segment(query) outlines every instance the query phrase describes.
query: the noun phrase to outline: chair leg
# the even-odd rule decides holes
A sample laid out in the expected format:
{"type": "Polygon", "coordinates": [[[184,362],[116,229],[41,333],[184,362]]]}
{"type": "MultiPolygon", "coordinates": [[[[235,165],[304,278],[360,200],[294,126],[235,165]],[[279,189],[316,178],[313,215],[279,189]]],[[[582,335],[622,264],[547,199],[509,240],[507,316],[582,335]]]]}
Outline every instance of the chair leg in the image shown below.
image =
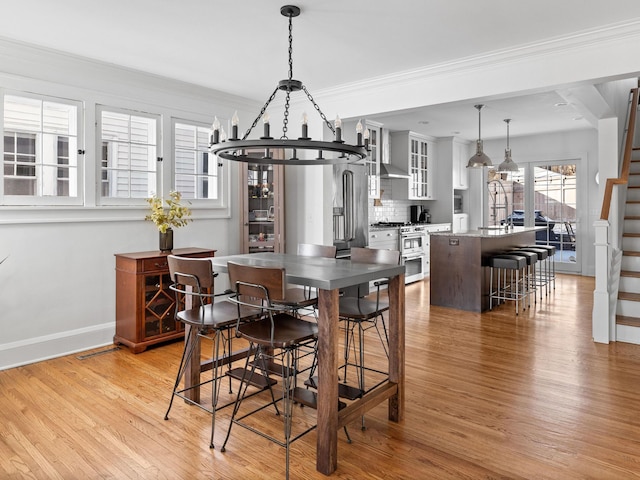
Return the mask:
{"type": "Polygon", "coordinates": [[[294,367],[293,363],[291,359],[292,355],[290,349],[285,350],[283,365],[284,369],[283,374],[283,391],[284,413],[284,431],[286,455],[286,479],[289,480],[290,439],[291,435],[292,408],[291,385],[291,375],[296,373],[291,371],[294,367]]]}
{"type": "Polygon", "coordinates": [[[168,420],[168,416],[170,411],[172,407],[173,402],[181,380],[184,375],[186,368],[191,358],[197,341],[190,341],[191,336],[187,336],[185,340],[185,344],[173,389],[173,390],[169,405],[164,418],[166,420],[168,420]]]}
{"type": "Polygon", "coordinates": [[[214,449],[214,436],[216,415],[220,386],[218,381],[219,373],[219,360],[220,343],[222,332],[216,331],[214,335],[213,364],[212,365],[212,420],[211,429],[210,448],[214,449]]]}

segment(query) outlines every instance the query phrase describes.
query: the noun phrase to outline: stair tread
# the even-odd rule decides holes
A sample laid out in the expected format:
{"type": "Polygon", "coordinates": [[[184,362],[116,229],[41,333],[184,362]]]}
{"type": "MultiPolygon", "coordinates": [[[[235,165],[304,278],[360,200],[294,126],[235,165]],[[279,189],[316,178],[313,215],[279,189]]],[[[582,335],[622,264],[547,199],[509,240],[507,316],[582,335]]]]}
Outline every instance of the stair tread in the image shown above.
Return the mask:
{"type": "Polygon", "coordinates": [[[634,215],[629,216],[625,215],[624,218],[624,220],[640,220],[640,216],[632,216],[634,215]]]}
{"type": "Polygon", "coordinates": [[[623,250],[623,256],[629,256],[640,257],[640,251],[623,250]]]}
{"type": "Polygon", "coordinates": [[[640,327],[640,318],[620,315],[616,315],[616,324],[628,325],[631,326],[640,327]]]}
{"type": "Polygon", "coordinates": [[[626,232],[627,233],[623,233],[623,237],[631,237],[635,238],[640,237],[640,233],[626,232]]]}
{"type": "Polygon", "coordinates": [[[640,204],[640,200],[627,200],[626,203],[629,204],[640,204]]]}
{"type": "Polygon", "coordinates": [[[618,295],[618,299],[622,300],[635,301],[640,302],[640,293],[622,292],[621,290],[618,295]]]}
{"type": "Polygon", "coordinates": [[[623,270],[620,272],[620,276],[640,278],[640,271],[636,272],[636,271],[627,270],[623,270]]]}

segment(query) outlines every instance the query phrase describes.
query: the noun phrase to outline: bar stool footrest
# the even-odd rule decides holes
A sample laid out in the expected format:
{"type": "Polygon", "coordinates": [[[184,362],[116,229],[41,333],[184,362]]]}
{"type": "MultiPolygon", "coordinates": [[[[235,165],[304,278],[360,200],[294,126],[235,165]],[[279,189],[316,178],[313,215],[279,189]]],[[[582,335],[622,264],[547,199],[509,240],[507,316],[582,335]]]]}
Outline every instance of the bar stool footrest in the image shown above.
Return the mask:
{"type": "MultiPolygon", "coordinates": [[[[294,401],[302,405],[315,409],[317,409],[317,393],[314,391],[300,387],[295,387],[292,392],[292,397],[294,401]]],[[[340,410],[346,407],[346,403],[339,400],[338,405],[338,409],[340,410]]]]}
{"type": "MultiPolygon", "coordinates": [[[[338,383],[338,395],[340,398],[344,398],[348,400],[355,400],[362,397],[364,392],[360,389],[356,387],[353,387],[343,383],[338,383]]],[[[305,385],[315,389],[317,388],[318,377],[315,376],[305,381],[305,385]]]]}
{"type": "MultiPolygon", "coordinates": [[[[265,389],[278,383],[277,381],[271,378],[258,373],[254,373],[250,378],[246,376],[245,381],[253,386],[261,389],[265,389]]],[[[243,367],[237,367],[225,373],[231,377],[240,381],[242,380],[245,370],[243,367]]],[[[247,375],[251,374],[247,370],[247,375]]]]}

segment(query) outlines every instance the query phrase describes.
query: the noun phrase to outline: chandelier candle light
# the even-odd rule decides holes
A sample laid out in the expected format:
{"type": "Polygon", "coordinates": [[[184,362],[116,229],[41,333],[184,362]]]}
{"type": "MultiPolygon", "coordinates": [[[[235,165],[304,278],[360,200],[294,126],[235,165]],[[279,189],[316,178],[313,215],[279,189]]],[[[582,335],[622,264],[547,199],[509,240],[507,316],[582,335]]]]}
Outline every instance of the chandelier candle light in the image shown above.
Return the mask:
{"type": "Polygon", "coordinates": [[[342,140],[342,122],[337,115],[333,126],[328,120],[302,82],[293,78],[292,43],[292,19],[300,15],[300,7],[287,5],[280,8],[281,14],[289,19],[289,79],[281,80],[250,127],[241,139],[238,138],[238,128],[239,120],[236,112],[232,119],[232,131],[231,138],[227,140],[219,121],[216,116],[213,122],[209,148],[211,153],[227,160],[268,164],[305,165],[352,163],[368,157],[368,131],[362,132],[362,123],[358,121],[357,134],[357,145],[350,145],[342,140]],[[334,136],[334,141],[324,141],[312,140],[308,135],[308,116],[303,114],[301,128],[301,137],[294,139],[287,138],[291,93],[302,90],[334,136]],[[279,90],[286,92],[283,122],[282,135],[278,140],[270,136],[269,116],[267,109],[279,90]],[[252,140],[247,139],[261,118],[264,130],[262,138],[252,140]],[[283,150],[283,155],[271,155],[274,149],[283,150]],[[299,158],[301,152],[305,153],[299,158]]]}

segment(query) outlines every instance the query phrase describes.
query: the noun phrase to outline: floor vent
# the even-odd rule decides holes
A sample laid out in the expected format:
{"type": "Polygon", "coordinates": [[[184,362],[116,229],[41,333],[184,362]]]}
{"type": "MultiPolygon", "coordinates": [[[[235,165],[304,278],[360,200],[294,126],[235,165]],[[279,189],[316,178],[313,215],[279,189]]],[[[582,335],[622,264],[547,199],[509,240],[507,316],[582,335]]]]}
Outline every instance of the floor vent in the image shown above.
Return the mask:
{"type": "Polygon", "coordinates": [[[113,352],[118,350],[121,349],[117,346],[116,346],[105,350],[93,352],[85,355],[80,355],[77,357],[79,360],[83,360],[100,355],[113,352]]]}

